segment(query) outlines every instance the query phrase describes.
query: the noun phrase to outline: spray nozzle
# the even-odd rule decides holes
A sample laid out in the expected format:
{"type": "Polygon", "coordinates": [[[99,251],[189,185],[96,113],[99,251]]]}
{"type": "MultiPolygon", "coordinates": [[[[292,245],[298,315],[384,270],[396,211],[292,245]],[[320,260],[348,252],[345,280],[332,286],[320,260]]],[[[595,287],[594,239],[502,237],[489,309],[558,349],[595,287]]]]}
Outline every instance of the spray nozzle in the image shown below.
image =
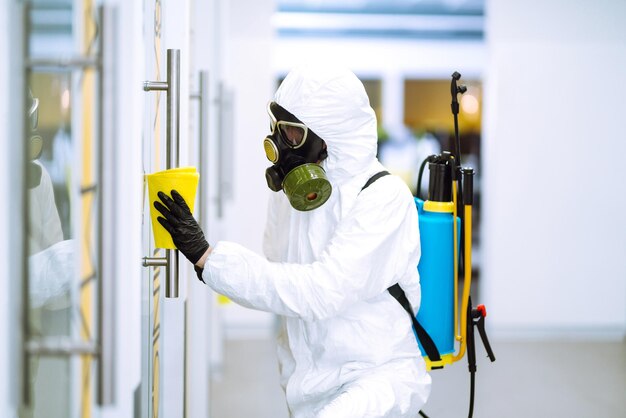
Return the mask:
{"type": "Polygon", "coordinates": [[[459,110],[459,106],[457,98],[457,94],[462,94],[467,91],[467,87],[464,85],[457,85],[457,81],[461,78],[461,74],[455,71],[452,75],[451,85],[450,87],[452,99],[451,107],[454,115],[458,114],[459,110]]]}
{"type": "Polygon", "coordinates": [[[451,108],[454,120],[455,136],[455,150],[454,154],[456,158],[456,163],[457,167],[460,166],[460,146],[458,130],[458,121],[457,116],[459,112],[459,103],[457,99],[457,94],[461,93],[462,94],[467,91],[467,87],[463,85],[457,85],[457,81],[461,78],[461,74],[456,71],[452,75],[451,85],[450,88],[452,99],[451,104],[451,108]]]}

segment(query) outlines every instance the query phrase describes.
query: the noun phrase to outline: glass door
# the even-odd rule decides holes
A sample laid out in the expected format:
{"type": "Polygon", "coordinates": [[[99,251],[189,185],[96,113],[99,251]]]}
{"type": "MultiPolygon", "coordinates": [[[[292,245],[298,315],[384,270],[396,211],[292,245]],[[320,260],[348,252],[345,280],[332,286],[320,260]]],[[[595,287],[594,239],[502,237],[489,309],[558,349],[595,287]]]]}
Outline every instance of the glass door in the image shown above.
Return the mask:
{"type": "MultiPolygon", "coordinates": [[[[142,228],[143,271],[142,276],[142,305],[143,317],[141,397],[141,417],[183,417],[185,413],[185,380],[186,284],[190,266],[177,250],[164,250],[155,246],[150,215],[152,204],[148,197],[147,185],[144,181],[142,228]]],[[[180,121],[187,121],[188,97],[188,77],[181,73],[181,68],[187,68],[188,51],[181,47],[188,44],[189,28],[180,26],[188,13],[189,1],[173,1],[149,0],[144,3],[145,84],[142,164],[144,175],[181,166],[180,162],[186,160],[181,138],[188,137],[188,124],[180,121]]]]}
{"type": "Polygon", "coordinates": [[[102,179],[101,173],[102,117],[102,59],[100,14],[92,0],[65,0],[53,1],[34,0],[25,3],[24,106],[26,210],[24,226],[26,249],[23,311],[24,323],[24,383],[20,417],[99,417],[96,405],[101,400],[101,373],[99,360],[104,353],[100,312],[103,281],[101,273],[101,229],[102,179]]]}

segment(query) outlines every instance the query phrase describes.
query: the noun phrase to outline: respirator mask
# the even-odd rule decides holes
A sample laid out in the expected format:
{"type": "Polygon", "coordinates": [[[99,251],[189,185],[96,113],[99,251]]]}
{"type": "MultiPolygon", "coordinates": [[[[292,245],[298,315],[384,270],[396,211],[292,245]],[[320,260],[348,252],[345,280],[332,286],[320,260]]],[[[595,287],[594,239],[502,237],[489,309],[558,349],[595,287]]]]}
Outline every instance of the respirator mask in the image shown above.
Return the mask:
{"type": "Polygon", "coordinates": [[[39,158],[42,152],[43,145],[43,141],[37,130],[38,122],[39,100],[31,95],[32,94],[29,90],[29,97],[30,103],[28,107],[27,114],[29,133],[28,150],[29,158],[32,160],[39,158]]]}
{"type": "Polygon", "coordinates": [[[265,176],[269,188],[276,192],[283,190],[293,208],[300,211],[307,211],[315,209],[324,204],[331,195],[332,189],[324,170],[319,164],[327,155],[325,142],[297,118],[275,102],[269,102],[268,107],[268,112],[270,119],[271,134],[266,137],[263,144],[268,160],[274,164],[266,170],[265,176]]]}

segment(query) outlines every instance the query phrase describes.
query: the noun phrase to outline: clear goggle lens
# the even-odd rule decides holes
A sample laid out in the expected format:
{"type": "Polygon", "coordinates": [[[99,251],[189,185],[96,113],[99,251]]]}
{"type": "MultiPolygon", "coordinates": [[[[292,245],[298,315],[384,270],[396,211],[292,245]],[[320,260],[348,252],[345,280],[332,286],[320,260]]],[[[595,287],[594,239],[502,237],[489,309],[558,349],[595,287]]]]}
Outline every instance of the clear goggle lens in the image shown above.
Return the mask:
{"type": "Polygon", "coordinates": [[[308,128],[302,123],[283,121],[277,121],[268,104],[268,113],[270,117],[270,125],[271,133],[274,134],[277,127],[280,131],[280,135],[288,146],[293,148],[297,148],[301,146],[305,143],[308,131],[308,128]]]}
{"type": "Polygon", "coordinates": [[[287,145],[293,148],[298,148],[305,142],[307,134],[307,128],[303,124],[281,121],[276,124],[280,131],[282,138],[286,141],[287,145]]]}

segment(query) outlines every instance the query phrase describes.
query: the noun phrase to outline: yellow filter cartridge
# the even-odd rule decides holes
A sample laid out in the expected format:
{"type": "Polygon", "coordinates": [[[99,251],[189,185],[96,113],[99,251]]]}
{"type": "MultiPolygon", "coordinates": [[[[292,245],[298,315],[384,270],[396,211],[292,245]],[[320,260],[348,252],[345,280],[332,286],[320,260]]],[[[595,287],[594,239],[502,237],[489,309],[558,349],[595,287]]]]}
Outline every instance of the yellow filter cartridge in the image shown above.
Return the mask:
{"type": "Polygon", "coordinates": [[[162,216],[154,207],[154,201],[160,201],[157,194],[160,191],[171,197],[171,191],[175,190],[182,196],[192,212],[194,211],[196,191],[199,180],[199,175],[195,167],[183,167],[158,172],[146,175],[146,180],[148,184],[148,189],[149,203],[155,247],[166,249],[176,249],[170,234],[163,227],[157,220],[158,216],[162,216]]]}

